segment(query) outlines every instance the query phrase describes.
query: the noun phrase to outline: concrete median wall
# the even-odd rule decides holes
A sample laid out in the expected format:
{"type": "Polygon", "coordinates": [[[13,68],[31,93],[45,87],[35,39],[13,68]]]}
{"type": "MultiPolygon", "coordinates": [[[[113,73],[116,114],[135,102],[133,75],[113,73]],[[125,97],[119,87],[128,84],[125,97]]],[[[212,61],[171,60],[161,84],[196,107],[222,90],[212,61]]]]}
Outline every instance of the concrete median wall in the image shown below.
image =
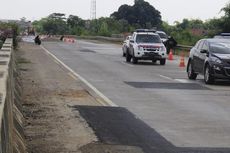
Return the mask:
{"type": "Polygon", "coordinates": [[[0,153],[22,153],[26,152],[26,149],[23,130],[23,120],[21,100],[21,86],[19,81],[19,77],[17,71],[14,53],[12,45],[13,43],[12,39],[7,39],[0,50],[0,119],[1,117],[0,124],[1,133],[0,142],[0,153]]]}

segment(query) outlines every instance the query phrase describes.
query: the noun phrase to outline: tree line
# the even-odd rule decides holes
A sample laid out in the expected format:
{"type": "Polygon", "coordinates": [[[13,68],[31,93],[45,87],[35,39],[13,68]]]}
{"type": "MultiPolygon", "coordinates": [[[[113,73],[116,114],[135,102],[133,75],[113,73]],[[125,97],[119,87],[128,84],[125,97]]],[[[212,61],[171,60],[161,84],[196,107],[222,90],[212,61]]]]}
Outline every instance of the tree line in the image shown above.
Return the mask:
{"type": "Polygon", "coordinates": [[[212,37],[217,34],[223,32],[230,32],[230,4],[228,4],[219,11],[224,11],[224,16],[219,18],[209,19],[211,20],[204,21],[197,19],[185,19],[181,22],[177,22],[176,21],[174,25],[170,25],[166,22],[162,21],[161,12],[147,2],[143,0],[135,0],[133,5],[124,5],[120,6],[118,10],[111,14],[110,17],[103,17],[98,19],[92,20],[82,20],[79,16],[73,15],[69,15],[67,18],[65,14],[59,13],[54,13],[49,15],[49,16],[33,22],[33,25],[38,33],[54,35],[66,35],[68,34],[73,35],[84,36],[91,35],[110,36],[113,34],[121,34],[130,33],[138,28],[156,28],[164,31],[175,38],[180,44],[193,45],[198,39],[206,37],[212,37]]]}

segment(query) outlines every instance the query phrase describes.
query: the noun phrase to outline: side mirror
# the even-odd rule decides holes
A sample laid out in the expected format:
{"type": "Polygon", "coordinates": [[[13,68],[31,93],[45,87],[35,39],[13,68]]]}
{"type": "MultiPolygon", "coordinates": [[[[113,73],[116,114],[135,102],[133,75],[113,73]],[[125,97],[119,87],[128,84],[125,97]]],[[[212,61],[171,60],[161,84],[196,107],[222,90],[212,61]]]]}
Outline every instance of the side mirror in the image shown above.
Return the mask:
{"type": "Polygon", "coordinates": [[[202,53],[206,53],[207,55],[208,51],[208,50],[203,49],[199,52],[202,53]]]}
{"type": "Polygon", "coordinates": [[[132,39],[131,38],[130,43],[134,43],[134,40],[132,39]]]}

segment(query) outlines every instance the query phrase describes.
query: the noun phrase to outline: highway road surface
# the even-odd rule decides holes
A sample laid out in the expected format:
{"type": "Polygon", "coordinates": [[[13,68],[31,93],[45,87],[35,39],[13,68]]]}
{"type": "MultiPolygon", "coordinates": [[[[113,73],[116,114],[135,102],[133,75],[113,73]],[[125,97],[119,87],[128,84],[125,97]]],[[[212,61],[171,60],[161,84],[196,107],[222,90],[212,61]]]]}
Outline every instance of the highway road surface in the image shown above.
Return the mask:
{"type": "Polygon", "coordinates": [[[161,137],[171,145],[180,148],[198,148],[202,149],[207,148],[211,150],[223,150],[230,152],[230,126],[230,82],[219,81],[214,85],[205,85],[201,76],[195,81],[188,80],[186,75],[185,68],[178,68],[179,60],[167,61],[166,65],[162,67],[159,63],[154,64],[149,61],[141,61],[136,65],[125,62],[125,58],[122,57],[121,45],[93,42],[79,40],[75,43],[57,42],[43,42],[43,47],[76,73],[86,80],[116,105],[127,110],[150,127],[161,137]]]}

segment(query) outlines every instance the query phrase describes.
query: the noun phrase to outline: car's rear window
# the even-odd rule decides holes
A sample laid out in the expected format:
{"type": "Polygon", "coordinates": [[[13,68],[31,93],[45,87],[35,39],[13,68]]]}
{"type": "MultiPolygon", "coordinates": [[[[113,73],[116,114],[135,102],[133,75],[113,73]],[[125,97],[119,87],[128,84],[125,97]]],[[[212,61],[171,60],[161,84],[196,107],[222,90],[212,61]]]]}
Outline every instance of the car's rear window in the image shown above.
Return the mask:
{"type": "Polygon", "coordinates": [[[166,34],[162,33],[157,33],[160,37],[160,38],[164,39],[168,39],[168,36],[166,34]]]}
{"type": "Polygon", "coordinates": [[[230,44],[226,43],[214,43],[210,44],[210,51],[213,53],[226,54],[230,54],[230,44]]]}
{"type": "Polygon", "coordinates": [[[142,34],[140,34],[136,36],[136,42],[139,43],[161,43],[161,40],[159,36],[157,35],[142,34]]]}

